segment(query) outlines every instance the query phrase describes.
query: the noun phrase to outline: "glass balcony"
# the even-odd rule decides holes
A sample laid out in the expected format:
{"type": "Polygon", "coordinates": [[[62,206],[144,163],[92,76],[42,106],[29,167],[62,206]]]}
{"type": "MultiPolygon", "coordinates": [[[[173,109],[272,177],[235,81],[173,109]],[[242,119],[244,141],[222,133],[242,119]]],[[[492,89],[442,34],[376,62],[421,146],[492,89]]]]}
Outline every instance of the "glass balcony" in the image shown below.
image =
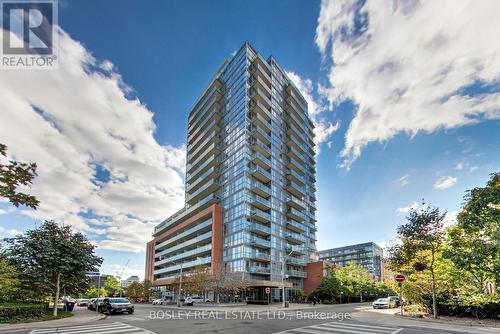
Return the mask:
{"type": "Polygon", "coordinates": [[[192,204],[196,203],[198,200],[213,192],[219,188],[220,184],[214,179],[212,179],[212,180],[204,184],[204,185],[197,189],[192,193],[188,193],[186,197],[187,203],[192,204]]]}
{"type": "Polygon", "coordinates": [[[256,220],[265,223],[269,223],[271,220],[271,215],[259,209],[255,208],[254,207],[251,211],[251,217],[256,220]]]}
{"type": "Polygon", "coordinates": [[[215,103],[210,106],[211,109],[209,109],[201,115],[202,117],[194,123],[191,124],[188,128],[188,135],[192,135],[197,129],[202,128],[206,128],[206,125],[210,123],[211,120],[219,121],[220,119],[220,111],[221,109],[219,103],[214,101],[214,102],[215,103]]]}
{"type": "Polygon", "coordinates": [[[197,177],[196,179],[188,177],[188,183],[186,189],[187,192],[190,192],[193,188],[197,186],[201,186],[204,182],[209,180],[209,179],[214,177],[219,173],[216,173],[216,168],[213,166],[208,169],[208,170],[197,177]]]}
{"type": "Polygon", "coordinates": [[[302,266],[306,266],[308,263],[309,262],[307,258],[303,257],[291,257],[291,256],[287,258],[287,263],[289,263],[295,265],[302,266]]]}
{"type": "Polygon", "coordinates": [[[251,252],[248,257],[252,259],[261,261],[268,262],[272,259],[271,258],[270,254],[262,252],[251,252]]]}
{"type": "Polygon", "coordinates": [[[270,95],[267,95],[264,90],[261,89],[257,87],[252,87],[250,90],[250,98],[251,98],[253,102],[251,106],[257,112],[262,112],[262,116],[266,118],[271,119],[271,104],[270,95]]]}
{"type": "Polygon", "coordinates": [[[168,257],[160,261],[155,262],[154,266],[156,266],[176,261],[180,259],[184,259],[199,255],[205,253],[210,252],[212,248],[211,244],[208,244],[203,246],[172,256],[168,257]]]}
{"type": "Polygon", "coordinates": [[[294,270],[288,270],[287,273],[289,276],[294,277],[307,278],[307,273],[302,271],[294,270]]]}
{"type": "Polygon", "coordinates": [[[270,274],[270,269],[269,267],[259,266],[251,266],[247,267],[247,272],[257,274],[270,274]]]}
{"type": "Polygon", "coordinates": [[[295,147],[291,146],[290,146],[288,150],[288,154],[292,157],[300,162],[301,162],[302,165],[304,165],[306,161],[304,157],[295,147]]]}
{"type": "Polygon", "coordinates": [[[198,142],[202,140],[206,133],[210,132],[212,130],[216,132],[220,131],[218,120],[212,120],[207,126],[201,127],[196,128],[194,132],[192,134],[188,135],[188,145],[194,145],[198,142]]]}
{"type": "Polygon", "coordinates": [[[301,108],[305,111],[307,111],[307,103],[295,86],[292,83],[287,85],[286,90],[289,95],[294,98],[294,99],[301,108]]]}
{"type": "Polygon", "coordinates": [[[300,254],[304,255],[307,253],[304,247],[303,246],[299,246],[290,244],[288,244],[287,243],[286,248],[287,253],[296,254],[300,254]]]}
{"type": "Polygon", "coordinates": [[[253,152],[252,157],[253,162],[258,165],[267,170],[271,169],[272,163],[271,165],[271,160],[267,158],[262,154],[258,152],[253,152]]]}
{"type": "Polygon", "coordinates": [[[307,241],[305,237],[299,234],[291,232],[286,232],[285,236],[286,240],[292,243],[297,244],[302,244],[306,242],[307,241]]]}
{"type": "MultiPolygon", "coordinates": [[[[209,256],[207,257],[198,259],[193,261],[182,263],[182,268],[184,269],[192,267],[201,266],[199,265],[207,264],[211,262],[211,257],[209,256]]],[[[181,267],[180,263],[179,265],[175,265],[164,268],[159,269],[154,271],[154,274],[157,275],[174,271],[179,271],[181,267]]]]}
{"type": "Polygon", "coordinates": [[[254,166],[250,168],[250,174],[254,177],[262,182],[268,182],[270,181],[272,177],[270,172],[266,171],[266,170],[259,166],[254,166]]]}
{"type": "Polygon", "coordinates": [[[253,180],[251,183],[251,190],[255,193],[263,197],[267,198],[271,196],[271,188],[268,186],[256,180],[253,180]]]}
{"type": "Polygon", "coordinates": [[[263,129],[264,131],[268,133],[271,132],[271,125],[270,120],[267,119],[263,117],[259,114],[255,113],[250,113],[249,117],[251,122],[263,129]]]}
{"type": "Polygon", "coordinates": [[[206,160],[208,156],[213,155],[217,152],[218,152],[218,144],[216,143],[211,143],[213,144],[209,145],[205,151],[191,163],[187,164],[187,168],[188,172],[190,172],[195,169],[199,166],[206,160]]]}
{"type": "Polygon", "coordinates": [[[204,242],[205,243],[211,239],[212,237],[212,231],[209,231],[199,235],[191,238],[185,241],[174,246],[172,246],[162,251],[155,254],[155,257],[159,257],[168,255],[179,251],[186,248],[192,248],[196,243],[200,243],[204,242]]]}
{"type": "Polygon", "coordinates": [[[271,79],[269,70],[262,64],[257,61],[253,61],[255,62],[252,64],[250,69],[252,73],[257,74],[262,76],[262,78],[266,83],[269,87],[271,84],[271,79]]]}
{"type": "Polygon", "coordinates": [[[270,248],[271,244],[269,240],[265,240],[265,239],[254,236],[252,236],[249,240],[249,242],[252,246],[266,249],[270,248]]]}
{"type": "Polygon", "coordinates": [[[190,180],[194,180],[196,179],[202,174],[210,168],[215,166],[219,164],[219,160],[215,155],[211,155],[213,156],[208,157],[206,161],[204,162],[190,173],[188,171],[187,178],[190,180]]]}
{"type": "Polygon", "coordinates": [[[287,167],[296,171],[300,174],[300,173],[304,173],[304,171],[302,169],[303,164],[299,162],[292,157],[289,156],[287,159],[287,167]]]}
{"type": "Polygon", "coordinates": [[[256,234],[267,236],[271,234],[271,228],[267,226],[257,223],[251,223],[247,225],[246,230],[252,232],[256,234]]]}
{"type": "Polygon", "coordinates": [[[292,181],[288,181],[287,184],[287,190],[292,194],[297,197],[301,198],[302,197],[305,195],[305,188],[298,185],[294,182],[292,181]]]}
{"type": "Polygon", "coordinates": [[[220,142],[220,136],[214,132],[213,132],[199,145],[194,149],[194,146],[190,147],[189,152],[187,156],[187,161],[189,162],[193,160],[198,157],[201,152],[210,144],[212,143],[216,143],[220,142]]]}
{"type": "Polygon", "coordinates": [[[306,182],[303,176],[300,175],[295,171],[291,169],[290,169],[286,176],[287,176],[288,179],[295,182],[296,183],[300,186],[304,186],[306,182]]]}
{"type": "Polygon", "coordinates": [[[208,231],[209,228],[212,224],[212,219],[209,219],[197,224],[192,227],[182,232],[171,237],[170,236],[165,240],[155,246],[156,256],[161,256],[160,252],[166,249],[172,244],[184,238],[187,238],[200,233],[207,233],[204,230],[208,231]]]}
{"type": "Polygon", "coordinates": [[[251,131],[251,132],[254,137],[262,141],[264,144],[269,145],[271,144],[271,135],[265,132],[262,128],[256,126],[255,125],[251,131]]]}
{"type": "Polygon", "coordinates": [[[255,195],[251,197],[251,201],[252,205],[260,209],[265,210],[269,210],[271,206],[271,204],[270,200],[267,199],[258,195],[255,195]]]}
{"type": "Polygon", "coordinates": [[[306,218],[305,214],[302,212],[292,207],[289,207],[287,213],[287,217],[288,217],[296,221],[301,222],[305,220],[306,218]]]}
{"type": "Polygon", "coordinates": [[[255,89],[260,89],[264,90],[267,94],[267,95],[271,95],[271,90],[270,83],[266,83],[264,79],[263,80],[263,75],[258,72],[255,72],[250,78],[249,82],[250,86],[257,88],[255,89]]]}
{"type": "Polygon", "coordinates": [[[306,232],[307,228],[307,227],[303,225],[304,224],[292,220],[288,220],[286,223],[286,227],[291,230],[299,233],[303,233],[306,232]]]}
{"type": "Polygon", "coordinates": [[[263,142],[258,139],[254,138],[252,141],[252,147],[254,150],[259,152],[265,156],[265,157],[270,158],[271,156],[271,150],[269,146],[264,144],[263,142]]]}
{"type": "Polygon", "coordinates": [[[303,200],[299,199],[292,195],[288,195],[287,198],[286,203],[288,206],[296,208],[298,210],[304,210],[306,206],[306,205],[303,200]]]}
{"type": "Polygon", "coordinates": [[[216,78],[211,84],[205,91],[195,104],[190,113],[188,121],[190,125],[200,113],[206,105],[208,101],[212,99],[213,97],[220,98],[222,97],[223,91],[222,93],[223,86],[222,82],[216,78]]]}

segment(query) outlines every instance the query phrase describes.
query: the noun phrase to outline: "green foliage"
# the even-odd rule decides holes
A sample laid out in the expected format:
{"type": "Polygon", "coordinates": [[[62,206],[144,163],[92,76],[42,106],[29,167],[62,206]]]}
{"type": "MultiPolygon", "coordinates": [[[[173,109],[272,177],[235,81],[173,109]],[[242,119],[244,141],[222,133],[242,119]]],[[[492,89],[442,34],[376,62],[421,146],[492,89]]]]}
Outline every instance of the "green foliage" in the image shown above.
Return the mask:
{"type": "Polygon", "coordinates": [[[340,300],[340,294],[345,301],[360,300],[362,294],[364,300],[378,296],[386,296],[395,293],[385,283],[377,281],[361,266],[351,262],[347,266],[339,268],[332,269],[329,276],[324,277],[320,285],[316,290],[314,294],[317,298],[329,301],[333,303],[336,300],[340,300]]]}
{"type": "Polygon", "coordinates": [[[92,287],[88,289],[84,294],[86,297],[91,298],[103,297],[108,296],[108,291],[103,288],[97,289],[99,288],[93,287],[92,287]]]}
{"type": "MultiPolygon", "coordinates": [[[[6,197],[11,203],[17,207],[20,205],[25,205],[34,209],[36,209],[39,203],[36,197],[16,190],[20,186],[31,186],[33,179],[37,176],[36,169],[37,167],[35,163],[27,163],[11,160],[6,164],[0,163],[0,197],[6,197]]],[[[0,143],[0,156],[7,157],[7,147],[0,143]]]]}
{"type": "Polygon", "coordinates": [[[108,276],[106,279],[104,286],[104,288],[107,292],[109,295],[114,294],[118,294],[121,292],[122,292],[121,284],[119,280],[113,276],[108,276]]]}
{"type": "MultiPolygon", "coordinates": [[[[8,260],[20,270],[20,277],[27,290],[31,291],[32,295],[28,297],[43,299],[49,296],[53,296],[54,300],[58,300],[62,285],[67,294],[77,295],[85,291],[89,285],[89,281],[84,273],[88,271],[96,271],[102,262],[102,258],[94,255],[95,246],[80,233],[73,233],[69,226],[61,226],[51,221],[46,221],[39,228],[28,231],[24,234],[11,239],[6,239],[7,246],[6,253],[8,260]]],[[[58,315],[56,310],[54,316],[58,315]]]]}
{"type": "Polygon", "coordinates": [[[0,302],[4,302],[12,300],[15,295],[19,292],[20,288],[20,282],[18,278],[18,272],[16,268],[11,264],[7,260],[4,256],[0,254],[0,302]]]}
{"type": "Polygon", "coordinates": [[[22,321],[30,319],[34,319],[41,318],[43,314],[44,309],[43,305],[39,304],[32,304],[10,303],[5,304],[0,304],[0,323],[7,322],[11,322],[22,321]]]}
{"type": "Polygon", "coordinates": [[[138,282],[132,282],[128,287],[126,291],[125,295],[131,299],[136,301],[140,300],[144,298],[144,287],[142,283],[138,282]]]}
{"type": "Polygon", "coordinates": [[[430,277],[432,300],[432,306],[434,317],[437,317],[436,284],[436,258],[441,251],[445,237],[444,224],[444,219],[447,213],[441,213],[438,208],[433,208],[429,207],[419,210],[411,210],[407,218],[407,222],[397,228],[397,234],[400,242],[393,245],[389,248],[389,264],[394,271],[402,272],[408,274],[427,271],[430,273],[430,277]]]}
{"type": "Polygon", "coordinates": [[[457,217],[457,224],[451,227],[448,234],[447,245],[444,256],[450,259],[456,267],[463,269],[469,272],[474,276],[478,289],[481,289],[485,282],[492,281],[499,287],[500,283],[500,173],[493,173],[486,186],[482,188],[478,187],[468,191],[464,198],[465,202],[462,210],[457,217]]]}

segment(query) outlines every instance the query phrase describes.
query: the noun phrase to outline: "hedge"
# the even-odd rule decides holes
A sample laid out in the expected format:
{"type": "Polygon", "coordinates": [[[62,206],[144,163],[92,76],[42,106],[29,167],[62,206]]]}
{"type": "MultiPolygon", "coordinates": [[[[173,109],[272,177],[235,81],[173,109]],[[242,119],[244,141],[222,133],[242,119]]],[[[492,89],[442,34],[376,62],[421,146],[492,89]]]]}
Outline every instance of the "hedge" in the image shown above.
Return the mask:
{"type": "Polygon", "coordinates": [[[0,304],[0,322],[10,322],[26,320],[31,319],[41,318],[43,315],[44,305],[40,304],[33,304],[11,303],[4,304],[0,304]]]}

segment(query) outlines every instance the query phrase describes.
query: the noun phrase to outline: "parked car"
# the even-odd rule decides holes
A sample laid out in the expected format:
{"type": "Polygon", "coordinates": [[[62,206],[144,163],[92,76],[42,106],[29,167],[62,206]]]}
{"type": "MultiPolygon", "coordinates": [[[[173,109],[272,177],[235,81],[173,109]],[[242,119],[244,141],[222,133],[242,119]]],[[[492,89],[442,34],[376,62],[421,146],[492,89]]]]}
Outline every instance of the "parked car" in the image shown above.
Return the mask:
{"type": "Polygon", "coordinates": [[[155,305],[161,305],[163,304],[163,300],[161,299],[156,299],[152,301],[152,304],[155,305]]]}
{"type": "Polygon", "coordinates": [[[389,296],[390,301],[394,302],[395,306],[396,307],[400,306],[401,302],[400,297],[398,296],[389,296]]]}
{"type": "Polygon", "coordinates": [[[105,298],[93,298],[95,299],[91,299],[91,301],[88,305],[87,308],[90,310],[97,311],[97,307],[99,308],[99,312],[101,310],[102,306],[102,304],[105,298]]]}
{"type": "MultiPolygon", "coordinates": [[[[184,304],[187,306],[193,306],[194,301],[193,300],[191,297],[187,297],[186,299],[185,297],[184,304]]],[[[182,302],[182,299],[181,300],[182,302]]]]}
{"type": "Polygon", "coordinates": [[[193,303],[200,303],[204,302],[204,298],[197,296],[193,296],[191,297],[190,297],[193,303]]]}
{"type": "Polygon", "coordinates": [[[126,298],[105,298],[103,302],[101,312],[110,315],[114,313],[122,313],[126,312],[130,314],[134,314],[134,305],[130,303],[130,301],[126,298]]]}
{"type": "Polygon", "coordinates": [[[389,298],[380,298],[378,299],[372,303],[372,305],[374,309],[383,308],[392,308],[397,306],[396,301],[392,300],[389,298]]]}
{"type": "Polygon", "coordinates": [[[77,306],[88,306],[89,302],[89,299],[79,299],[77,302],[77,306]]]}

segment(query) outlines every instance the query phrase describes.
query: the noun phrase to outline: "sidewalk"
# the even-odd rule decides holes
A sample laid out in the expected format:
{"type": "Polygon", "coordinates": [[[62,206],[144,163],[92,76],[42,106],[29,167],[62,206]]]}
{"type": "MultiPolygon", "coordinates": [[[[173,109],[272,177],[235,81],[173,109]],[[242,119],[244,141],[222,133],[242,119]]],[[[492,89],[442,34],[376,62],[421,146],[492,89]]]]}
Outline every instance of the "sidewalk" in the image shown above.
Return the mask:
{"type": "Polygon", "coordinates": [[[54,320],[31,322],[26,323],[8,324],[0,324],[0,334],[2,331],[23,330],[27,330],[37,328],[47,328],[69,326],[76,325],[99,320],[104,319],[105,315],[96,312],[90,311],[83,307],[77,307],[75,306],[72,317],[54,320]]]}
{"type": "Polygon", "coordinates": [[[291,303],[287,309],[283,307],[282,303],[274,303],[270,305],[259,305],[239,303],[238,304],[232,303],[223,304],[223,303],[216,304],[208,303],[201,304],[192,306],[184,306],[178,307],[174,305],[169,305],[159,306],[159,308],[163,308],[175,310],[191,311],[220,312],[230,311],[239,312],[265,312],[269,310],[274,311],[282,311],[309,310],[313,310],[317,308],[325,307],[325,305],[316,304],[316,306],[312,306],[312,304],[307,304],[291,303]]]}
{"type": "Polygon", "coordinates": [[[386,310],[374,310],[370,307],[361,307],[353,316],[353,320],[364,322],[370,322],[374,324],[398,327],[414,327],[450,330],[462,333],[479,333],[483,334],[498,333],[500,332],[500,324],[491,326],[488,324],[486,325],[479,322],[471,321],[469,324],[453,322],[449,319],[428,319],[422,318],[402,317],[398,315],[398,311],[394,309],[386,310]]]}

